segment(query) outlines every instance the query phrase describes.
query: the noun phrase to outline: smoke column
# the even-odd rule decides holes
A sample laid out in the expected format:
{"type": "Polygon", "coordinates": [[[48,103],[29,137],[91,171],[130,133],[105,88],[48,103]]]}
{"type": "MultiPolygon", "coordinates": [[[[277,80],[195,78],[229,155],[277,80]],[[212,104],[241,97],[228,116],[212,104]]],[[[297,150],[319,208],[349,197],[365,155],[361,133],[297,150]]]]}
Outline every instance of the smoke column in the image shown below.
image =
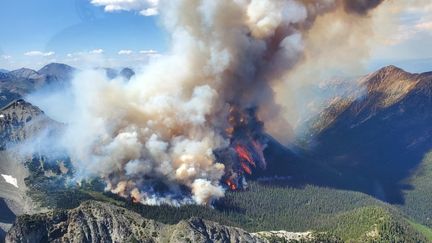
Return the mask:
{"type": "MultiPolygon", "coordinates": [[[[76,76],[72,84],[72,92],[75,102],[62,142],[71,157],[80,179],[99,177],[106,181],[110,191],[145,204],[159,204],[164,203],[176,205],[187,203],[208,204],[224,195],[226,188],[222,180],[228,173],[228,163],[221,157],[215,156],[215,150],[232,147],[232,130],[240,126],[232,123],[233,110],[241,114],[253,109],[251,120],[266,124],[286,124],[286,130],[290,129],[280,114],[280,108],[274,99],[275,87],[282,76],[290,70],[303,58],[304,36],[313,25],[318,16],[337,10],[356,15],[360,18],[367,17],[368,12],[382,1],[372,0],[340,1],[334,0],[167,0],[159,3],[162,24],[171,35],[171,48],[169,52],[153,61],[128,82],[121,79],[108,80],[102,72],[92,71],[83,71],[76,76]]],[[[235,145],[243,160],[242,166],[247,173],[254,164],[253,156],[264,162],[262,154],[265,144],[257,144],[253,137],[251,142],[235,145]],[[255,155],[249,155],[247,151],[256,151],[255,155]]],[[[244,117],[240,114],[239,123],[244,122],[244,117]]]]}

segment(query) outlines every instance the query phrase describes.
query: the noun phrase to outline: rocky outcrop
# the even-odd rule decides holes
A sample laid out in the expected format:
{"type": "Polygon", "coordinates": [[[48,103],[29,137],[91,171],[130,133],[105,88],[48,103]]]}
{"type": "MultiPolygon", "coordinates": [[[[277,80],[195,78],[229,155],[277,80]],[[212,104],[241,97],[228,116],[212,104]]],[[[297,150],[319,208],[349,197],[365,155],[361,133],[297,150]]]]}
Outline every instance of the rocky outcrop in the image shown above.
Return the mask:
{"type": "Polygon", "coordinates": [[[48,126],[52,128],[58,124],[44,115],[44,113],[40,109],[21,99],[17,99],[19,100],[15,100],[4,107],[0,109],[0,150],[5,148],[8,143],[13,143],[24,140],[30,136],[39,132],[48,126]]]}
{"type": "Polygon", "coordinates": [[[168,225],[157,222],[153,220],[149,220],[136,213],[123,208],[102,202],[92,201],[83,202],[79,207],[66,211],[59,211],[33,215],[24,215],[19,217],[6,236],[6,242],[234,242],[264,242],[263,240],[245,231],[238,228],[223,226],[217,223],[196,218],[180,222],[176,225],[168,225]]]}

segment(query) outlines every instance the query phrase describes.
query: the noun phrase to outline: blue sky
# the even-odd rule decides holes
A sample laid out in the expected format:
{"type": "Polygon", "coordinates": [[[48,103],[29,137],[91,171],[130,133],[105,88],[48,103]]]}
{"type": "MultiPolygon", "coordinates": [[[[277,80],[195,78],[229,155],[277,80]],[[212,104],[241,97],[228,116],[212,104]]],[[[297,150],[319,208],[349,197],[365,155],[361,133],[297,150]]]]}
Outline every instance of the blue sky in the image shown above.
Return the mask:
{"type": "Polygon", "coordinates": [[[106,56],[115,56],[121,50],[146,53],[150,50],[162,52],[166,49],[166,35],[161,29],[156,16],[143,16],[136,12],[121,11],[117,12],[105,12],[102,7],[92,5],[89,0],[0,0],[0,54],[3,58],[0,63],[3,68],[12,68],[25,65],[36,66],[50,60],[67,59],[68,55],[73,56],[88,54],[98,54],[101,49],[106,56]]]}
{"type": "MultiPolygon", "coordinates": [[[[0,0],[0,68],[13,69],[25,66],[37,69],[50,62],[63,62],[76,66],[87,63],[103,66],[133,65],[144,61],[152,56],[165,51],[168,45],[168,36],[158,22],[158,0],[0,0]]],[[[384,65],[395,64],[416,72],[420,71],[431,70],[432,52],[432,1],[426,0],[415,0],[416,4],[409,4],[409,0],[397,0],[389,2],[391,6],[381,7],[381,22],[387,22],[385,27],[375,26],[377,34],[382,42],[372,48],[372,54],[367,66],[372,70],[384,65]],[[386,14],[390,11],[398,14],[386,14]]]]}

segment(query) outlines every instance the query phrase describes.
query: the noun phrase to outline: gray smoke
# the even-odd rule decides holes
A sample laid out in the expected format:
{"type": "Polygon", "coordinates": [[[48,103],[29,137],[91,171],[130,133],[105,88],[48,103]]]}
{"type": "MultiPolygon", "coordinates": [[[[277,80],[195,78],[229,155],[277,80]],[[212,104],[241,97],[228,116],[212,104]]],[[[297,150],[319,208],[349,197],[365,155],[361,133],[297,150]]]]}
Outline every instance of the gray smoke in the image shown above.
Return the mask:
{"type": "Polygon", "coordinates": [[[228,147],[230,142],[226,134],[232,125],[228,121],[230,107],[235,106],[239,111],[250,108],[257,109],[258,118],[263,122],[270,133],[283,125],[285,131],[290,129],[280,112],[280,107],[273,97],[279,80],[303,58],[305,37],[320,15],[340,10],[362,14],[374,6],[376,1],[358,1],[353,5],[347,1],[327,0],[167,0],[159,2],[158,7],[162,22],[171,36],[172,45],[168,53],[154,60],[128,82],[120,78],[108,80],[103,72],[91,70],[80,72],[73,81],[70,92],[73,98],[67,121],[68,125],[61,143],[71,157],[72,162],[77,169],[77,180],[98,177],[104,179],[108,185],[107,190],[145,204],[167,203],[177,205],[187,203],[208,204],[224,195],[225,187],[220,183],[225,171],[224,161],[216,161],[214,149],[228,147]]]}

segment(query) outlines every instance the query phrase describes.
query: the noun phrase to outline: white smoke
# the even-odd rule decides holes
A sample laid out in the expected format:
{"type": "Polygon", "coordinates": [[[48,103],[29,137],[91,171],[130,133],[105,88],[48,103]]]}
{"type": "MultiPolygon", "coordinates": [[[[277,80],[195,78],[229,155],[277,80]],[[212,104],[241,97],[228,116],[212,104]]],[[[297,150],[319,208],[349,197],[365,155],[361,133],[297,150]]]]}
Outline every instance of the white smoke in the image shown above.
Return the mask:
{"type": "MultiPolygon", "coordinates": [[[[128,82],[120,78],[109,80],[102,71],[83,71],[74,78],[71,89],[73,98],[67,121],[68,125],[61,143],[67,150],[76,169],[79,179],[102,177],[108,184],[107,190],[146,204],[170,203],[176,205],[188,203],[208,204],[224,195],[225,188],[220,183],[225,171],[224,161],[216,161],[213,150],[229,146],[230,141],[223,133],[229,125],[227,121],[230,104],[234,103],[240,109],[256,107],[262,110],[260,119],[265,123],[278,118],[278,106],[273,99],[273,85],[286,72],[302,58],[304,36],[318,15],[343,6],[341,1],[333,0],[298,1],[294,0],[168,0],[157,2],[165,28],[171,33],[172,48],[168,53],[154,60],[128,82]],[[161,182],[166,186],[162,193],[153,188],[155,181],[161,182]]],[[[93,0],[94,4],[107,5],[108,10],[139,9],[148,1],[143,1],[138,5],[128,5],[127,1],[105,1],[93,0]]]]}

